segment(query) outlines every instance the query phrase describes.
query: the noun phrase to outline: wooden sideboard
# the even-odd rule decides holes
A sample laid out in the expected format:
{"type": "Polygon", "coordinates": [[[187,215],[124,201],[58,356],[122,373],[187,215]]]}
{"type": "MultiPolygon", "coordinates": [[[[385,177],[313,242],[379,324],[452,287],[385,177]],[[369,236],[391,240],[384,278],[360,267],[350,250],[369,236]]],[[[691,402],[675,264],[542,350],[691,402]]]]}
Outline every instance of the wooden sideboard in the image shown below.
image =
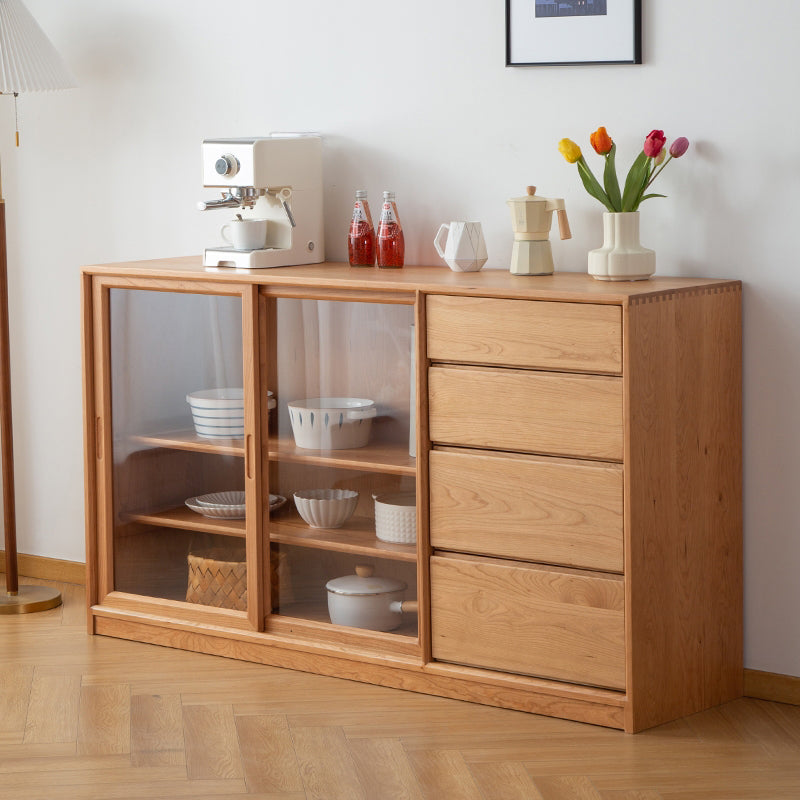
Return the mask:
{"type": "Polygon", "coordinates": [[[197,257],[87,267],[83,272],[87,551],[90,631],[126,638],[637,731],[734,699],[742,694],[741,284],[736,281],[657,277],[643,282],[600,282],[578,272],[527,278],[496,269],[464,274],[427,266],[384,271],[334,264],[247,271],[203,269],[197,257]],[[332,625],[327,617],[325,582],[363,563],[404,583],[419,612],[388,632],[332,625]],[[291,399],[332,395],[375,398],[379,410],[368,446],[354,450],[310,451],[294,446],[285,405],[291,399]],[[187,554],[202,547],[247,573],[244,607],[186,602],[187,554]],[[242,386],[243,434],[229,439],[196,436],[184,395],[202,386],[242,386]],[[309,486],[359,490],[358,511],[341,530],[312,529],[296,516],[290,493],[309,486]],[[372,495],[388,491],[417,492],[417,543],[392,545],[376,538],[372,495]],[[185,508],[184,499],[223,488],[245,491],[244,519],[211,519],[185,508]],[[270,510],[270,497],[287,501],[270,510]]]}

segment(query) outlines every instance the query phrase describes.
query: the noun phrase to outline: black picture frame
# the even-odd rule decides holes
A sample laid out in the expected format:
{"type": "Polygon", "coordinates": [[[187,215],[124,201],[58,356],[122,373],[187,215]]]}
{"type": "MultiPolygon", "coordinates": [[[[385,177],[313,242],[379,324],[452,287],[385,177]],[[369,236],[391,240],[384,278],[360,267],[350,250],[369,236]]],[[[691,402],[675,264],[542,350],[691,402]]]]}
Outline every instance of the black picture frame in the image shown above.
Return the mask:
{"type": "Polygon", "coordinates": [[[642,64],[642,0],[506,0],[506,66],[551,66],[615,64],[642,64]]]}

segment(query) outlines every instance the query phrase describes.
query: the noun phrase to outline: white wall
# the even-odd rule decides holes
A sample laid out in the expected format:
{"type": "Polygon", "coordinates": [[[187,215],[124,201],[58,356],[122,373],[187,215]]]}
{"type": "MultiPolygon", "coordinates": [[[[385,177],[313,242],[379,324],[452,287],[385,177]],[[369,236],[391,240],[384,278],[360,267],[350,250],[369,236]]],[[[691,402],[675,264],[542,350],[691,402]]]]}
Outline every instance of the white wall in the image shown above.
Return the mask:
{"type": "Polygon", "coordinates": [[[658,182],[668,198],[643,205],[642,242],[658,251],[658,273],[740,278],[745,282],[745,577],[746,667],[800,676],[800,536],[795,504],[800,478],[800,438],[795,416],[800,405],[800,272],[791,248],[796,230],[800,116],[796,88],[800,2],[753,3],[748,0],[650,0],[644,3],[644,66],[504,67],[504,3],[484,0],[407,0],[403,3],[315,0],[227,2],[208,0],[28,0],[27,5],[80,79],[76,91],[20,97],[22,147],[13,147],[13,100],[0,96],[0,145],[8,218],[19,551],[64,559],[83,561],[83,516],[79,270],[81,264],[195,253],[214,239],[223,218],[194,210],[201,195],[199,148],[203,137],[256,135],[275,130],[318,130],[326,136],[326,233],[329,259],[345,259],[344,239],[354,188],[395,189],[406,234],[408,263],[439,263],[431,243],[439,222],[466,217],[483,221],[492,266],[506,267],[512,242],[505,200],[535,183],[544,195],[565,197],[575,238],[553,246],[558,269],[584,271],[587,251],[601,242],[600,210],[555,147],[567,135],[589,150],[587,134],[603,123],[618,143],[621,164],[631,160],[651,127],[691,138],[692,148],[658,182]]]}

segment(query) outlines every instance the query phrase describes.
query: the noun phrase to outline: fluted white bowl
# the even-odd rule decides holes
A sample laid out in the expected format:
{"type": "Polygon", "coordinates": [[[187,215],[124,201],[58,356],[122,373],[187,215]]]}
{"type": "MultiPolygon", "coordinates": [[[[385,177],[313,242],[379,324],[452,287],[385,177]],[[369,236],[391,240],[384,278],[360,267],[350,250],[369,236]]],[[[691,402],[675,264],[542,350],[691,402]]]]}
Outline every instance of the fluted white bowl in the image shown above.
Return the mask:
{"type": "Polygon", "coordinates": [[[359,495],[357,491],[342,489],[313,489],[294,492],[294,500],[298,513],[309,526],[315,528],[340,528],[353,514],[357,505],[359,495]]]}

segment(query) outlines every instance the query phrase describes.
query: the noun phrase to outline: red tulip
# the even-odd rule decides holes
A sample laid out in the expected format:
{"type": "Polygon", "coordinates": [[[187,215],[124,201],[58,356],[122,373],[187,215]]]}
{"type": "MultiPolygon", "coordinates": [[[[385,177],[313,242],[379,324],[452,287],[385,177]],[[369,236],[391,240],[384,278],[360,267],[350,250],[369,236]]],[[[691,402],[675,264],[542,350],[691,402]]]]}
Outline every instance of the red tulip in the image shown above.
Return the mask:
{"type": "Polygon", "coordinates": [[[666,139],[663,130],[652,130],[645,140],[643,149],[645,154],[648,158],[656,158],[666,143],[666,139]]]}

